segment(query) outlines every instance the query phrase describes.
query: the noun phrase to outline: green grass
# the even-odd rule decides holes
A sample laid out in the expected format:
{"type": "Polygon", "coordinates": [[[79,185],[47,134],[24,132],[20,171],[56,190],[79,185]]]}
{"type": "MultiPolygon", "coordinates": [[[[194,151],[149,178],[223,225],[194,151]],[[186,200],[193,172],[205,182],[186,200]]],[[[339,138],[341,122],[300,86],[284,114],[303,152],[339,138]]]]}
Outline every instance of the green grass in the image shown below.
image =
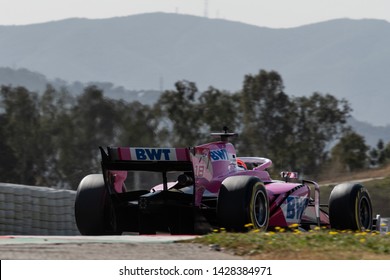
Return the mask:
{"type": "Polygon", "coordinates": [[[382,235],[375,231],[365,232],[339,231],[321,229],[317,228],[308,232],[302,232],[294,228],[291,228],[287,230],[278,228],[276,232],[261,232],[251,231],[247,233],[230,233],[223,231],[217,232],[197,238],[191,242],[199,243],[208,245],[212,248],[222,249],[230,253],[248,258],[259,259],[355,259],[390,259],[390,234],[382,235]]]}

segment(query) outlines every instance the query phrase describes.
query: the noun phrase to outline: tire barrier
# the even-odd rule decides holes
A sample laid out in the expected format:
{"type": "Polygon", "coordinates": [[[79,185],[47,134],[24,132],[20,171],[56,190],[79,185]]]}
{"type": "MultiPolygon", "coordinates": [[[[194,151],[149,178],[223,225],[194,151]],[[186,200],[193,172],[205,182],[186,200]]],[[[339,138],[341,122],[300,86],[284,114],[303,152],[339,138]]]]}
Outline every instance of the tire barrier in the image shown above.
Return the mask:
{"type": "Polygon", "coordinates": [[[46,187],[28,186],[4,183],[0,183],[0,235],[80,235],[75,222],[74,211],[74,205],[76,192],[71,190],[55,189],[46,187]]]}

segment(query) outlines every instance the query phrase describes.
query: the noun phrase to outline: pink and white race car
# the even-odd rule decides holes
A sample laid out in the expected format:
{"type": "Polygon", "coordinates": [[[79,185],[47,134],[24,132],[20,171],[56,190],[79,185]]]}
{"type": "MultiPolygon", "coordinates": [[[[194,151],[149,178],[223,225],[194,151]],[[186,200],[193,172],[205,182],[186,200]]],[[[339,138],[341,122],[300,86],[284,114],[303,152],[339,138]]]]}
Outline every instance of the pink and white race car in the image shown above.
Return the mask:
{"type": "Polygon", "coordinates": [[[281,172],[282,180],[272,180],[267,170],[272,164],[271,160],[263,157],[238,157],[234,147],[229,141],[229,137],[236,136],[235,132],[230,134],[227,130],[221,133],[212,133],[212,136],[219,137],[218,141],[188,148],[109,147],[105,150],[101,148],[103,174],[92,174],[85,177],[79,184],[75,204],[75,217],[80,234],[87,235],[121,234],[125,232],[135,232],[141,234],[156,234],[156,232],[167,232],[173,234],[206,234],[217,228],[224,228],[230,231],[246,231],[251,228],[263,231],[277,227],[286,227],[295,224],[304,231],[316,226],[325,226],[330,228],[360,230],[371,229],[374,223],[371,200],[368,192],[361,184],[347,183],[337,185],[331,193],[328,205],[320,205],[320,187],[315,181],[300,180],[296,172],[281,172]],[[138,180],[129,180],[130,172],[160,173],[160,183],[146,188],[133,184],[138,180]],[[169,180],[173,173],[175,180],[169,180]]]}

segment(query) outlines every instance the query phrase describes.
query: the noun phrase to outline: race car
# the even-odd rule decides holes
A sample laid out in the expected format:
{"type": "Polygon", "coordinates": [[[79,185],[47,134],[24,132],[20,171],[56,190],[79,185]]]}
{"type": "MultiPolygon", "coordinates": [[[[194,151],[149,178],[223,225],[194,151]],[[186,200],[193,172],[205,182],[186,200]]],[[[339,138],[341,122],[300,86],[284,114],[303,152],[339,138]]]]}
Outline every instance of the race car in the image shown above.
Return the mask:
{"type": "Polygon", "coordinates": [[[154,234],[158,233],[183,234],[206,234],[222,228],[228,231],[243,232],[254,229],[261,231],[271,230],[276,227],[287,228],[293,225],[302,230],[308,230],[316,226],[338,229],[364,230],[372,228],[374,223],[372,205],[369,193],[360,183],[345,183],[337,185],[331,193],[328,205],[320,205],[320,187],[316,182],[299,178],[296,172],[282,171],[280,180],[271,179],[268,170],[273,165],[270,159],[262,157],[237,157],[235,148],[228,138],[238,136],[224,128],[223,132],[210,135],[220,138],[213,142],[193,147],[183,148],[108,147],[105,149],[100,146],[102,174],[92,174],[84,177],[78,186],[75,203],[75,216],[77,227],[82,235],[109,235],[130,232],[137,234],[154,234]],[[149,178],[157,172],[160,179],[159,183],[152,186],[142,186],[141,181],[132,175],[128,177],[135,172],[145,172],[149,178]]]}

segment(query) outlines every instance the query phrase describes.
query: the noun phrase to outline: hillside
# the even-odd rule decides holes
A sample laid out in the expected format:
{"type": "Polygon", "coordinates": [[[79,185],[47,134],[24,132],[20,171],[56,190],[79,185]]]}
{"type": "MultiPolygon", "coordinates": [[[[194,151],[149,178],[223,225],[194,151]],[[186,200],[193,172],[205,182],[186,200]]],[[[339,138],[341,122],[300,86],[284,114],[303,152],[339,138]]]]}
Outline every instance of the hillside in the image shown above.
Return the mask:
{"type": "Polygon", "coordinates": [[[121,99],[128,102],[138,101],[144,104],[154,104],[160,96],[161,92],[156,90],[129,90],[122,87],[115,86],[114,84],[107,82],[97,82],[99,81],[85,83],[77,82],[69,82],[59,79],[50,80],[45,76],[39,73],[30,71],[26,69],[13,69],[6,67],[0,67],[0,85],[18,87],[16,86],[21,86],[38,93],[43,93],[48,85],[49,84],[58,90],[65,89],[74,96],[81,94],[87,86],[94,85],[104,91],[104,95],[113,99],[121,99]]]}
{"type": "Polygon", "coordinates": [[[307,95],[315,91],[332,94],[350,101],[354,110],[353,114],[356,119],[378,125],[389,124],[390,115],[385,102],[390,82],[387,76],[390,71],[390,22],[375,20],[358,20],[340,19],[288,29],[272,29],[223,20],[176,14],[153,13],[117,18],[95,20],[81,19],[73,19],[23,26],[0,26],[0,67],[23,68],[39,72],[51,79],[59,78],[70,82],[77,81],[85,83],[92,81],[107,82],[130,90],[163,89],[172,88],[175,81],[186,79],[196,82],[201,91],[210,86],[233,91],[240,89],[245,75],[256,73],[261,69],[278,71],[284,79],[287,93],[294,96],[307,95]]]}

